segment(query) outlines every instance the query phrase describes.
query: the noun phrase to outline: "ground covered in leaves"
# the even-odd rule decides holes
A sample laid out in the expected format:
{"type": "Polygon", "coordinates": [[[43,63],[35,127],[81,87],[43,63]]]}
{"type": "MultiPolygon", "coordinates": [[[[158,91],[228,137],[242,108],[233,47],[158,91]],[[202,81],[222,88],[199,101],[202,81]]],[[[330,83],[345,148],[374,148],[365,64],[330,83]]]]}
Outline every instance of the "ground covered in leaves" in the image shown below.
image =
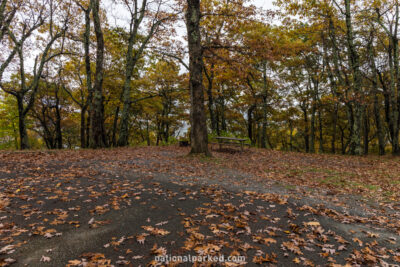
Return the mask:
{"type": "Polygon", "coordinates": [[[187,157],[188,149],[172,147],[148,147],[94,151],[90,150],[74,151],[0,152],[0,266],[193,266],[298,266],[394,266],[400,264],[400,159],[371,157],[367,158],[293,153],[251,149],[241,153],[213,151],[213,158],[187,157]],[[181,256],[166,264],[158,256],[181,256]],[[189,256],[196,257],[197,263],[185,262],[189,256]],[[210,256],[218,256],[218,262],[210,256]]]}

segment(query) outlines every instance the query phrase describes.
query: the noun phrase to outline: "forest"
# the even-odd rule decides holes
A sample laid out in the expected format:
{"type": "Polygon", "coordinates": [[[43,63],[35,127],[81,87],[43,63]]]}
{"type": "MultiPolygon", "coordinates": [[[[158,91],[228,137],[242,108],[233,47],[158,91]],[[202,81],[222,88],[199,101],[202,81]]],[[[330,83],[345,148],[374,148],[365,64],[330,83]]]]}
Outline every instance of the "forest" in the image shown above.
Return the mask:
{"type": "Polygon", "coordinates": [[[45,148],[49,149],[122,147],[132,145],[164,145],[187,139],[191,139],[192,153],[208,153],[207,142],[216,136],[232,136],[246,138],[255,147],[289,151],[359,155],[374,154],[400,154],[399,136],[400,120],[399,4],[397,0],[275,0],[272,5],[265,7],[250,0],[41,0],[0,0],[0,89],[0,149],[45,148]]]}

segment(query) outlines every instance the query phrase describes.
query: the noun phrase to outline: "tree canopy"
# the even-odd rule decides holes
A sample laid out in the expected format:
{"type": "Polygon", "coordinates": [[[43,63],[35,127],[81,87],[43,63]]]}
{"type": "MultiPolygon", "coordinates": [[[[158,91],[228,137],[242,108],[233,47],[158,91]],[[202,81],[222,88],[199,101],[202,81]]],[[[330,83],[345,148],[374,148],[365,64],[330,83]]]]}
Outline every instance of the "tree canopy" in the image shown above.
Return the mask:
{"type": "Polygon", "coordinates": [[[171,144],[181,139],[190,139],[193,153],[208,153],[208,139],[214,136],[233,136],[247,138],[252,145],[262,148],[319,153],[338,153],[358,155],[372,153],[383,155],[389,152],[399,155],[400,107],[399,18],[399,2],[392,0],[325,0],[321,1],[297,0],[274,1],[275,8],[269,10],[249,0],[190,0],[186,1],[172,0],[141,1],[133,0],[0,0],[0,43],[2,51],[0,62],[0,148],[96,148],[142,144],[151,145],[171,144]]]}

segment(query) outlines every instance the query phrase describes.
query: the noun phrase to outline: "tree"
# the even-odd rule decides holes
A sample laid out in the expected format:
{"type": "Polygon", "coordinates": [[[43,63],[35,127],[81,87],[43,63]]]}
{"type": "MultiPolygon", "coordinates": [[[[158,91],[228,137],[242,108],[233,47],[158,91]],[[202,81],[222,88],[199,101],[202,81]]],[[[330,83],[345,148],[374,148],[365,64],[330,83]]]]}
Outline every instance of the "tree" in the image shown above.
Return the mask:
{"type": "Polygon", "coordinates": [[[160,1],[156,4],[155,11],[149,10],[151,5],[145,0],[142,1],[141,6],[138,6],[138,0],[131,0],[127,1],[123,1],[130,14],[127,50],[126,54],[125,77],[123,88],[122,98],[123,106],[121,115],[119,136],[118,143],[119,146],[124,146],[128,145],[129,129],[128,130],[129,122],[129,113],[132,102],[131,95],[131,81],[134,69],[138,61],[142,56],[146,47],[153,36],[161,33],[160,28],[161,24],[167,21],[171,17],[166,13],[161,11],[161,8],[164,2],[160,1]],[[153,17],[147,18],[151,20],[149,28],[146,33],[140,36],[139,31],[144,23],[145,15],[150,13],[153,17]],[[134,51],[134,45],[139,47],[134,51]]]}
{"type": "MultiPolygon", "coordinates": [[[[19,65],[18,70],[19,82],[5,84],[1,84],[1,88],[6,92],[14,96],[17,100],[19,120],[20,149],[25,149],[29,148],[29,143],[25,120],[26,116],[33,106],[45,65],[50,61],[63,53],[63,41],[60,42],[60,48],[54,51],[53,46],[57,40],[64,36],[68,27],[69,15],[68,7],[66,7],[67,11],[56,17],[55,12],[59,9],[66,8],[62,5],[57,5],[58,3],[54,1],[50,1],[48,9],[48,16],[44,15],[42,11],[37,14],[33,11],[31,17],[20,28],[13,31],[10,29],[7,30],[9,36],[12,41],[18,56],[19,65]],[[25,67],[25,62],[27,59],[25,48],[26,40],[32,35],[34,31],[41,27],[48,28],[48,38],[43,40],[43,50],[39,57],[35,57],[32,75],[27,75],[25,67]],[[56,20],[61,25],[56,25],[56,20]]],[[[46,3],[36,3],[40,7],[46,5],[46,3]]],[[[44,7],[40,9],[44,11],[44,7]]]]}
{"type": "Polygon", "coordinates": [[[95,78],[93,88],[93,101],[90,112],[90,131],[89,148],[101,148],[106,146],[106,142],[104,124],[104,103],[103,88],[104,72],[103,68],[104,60],[104,40],[100,17],[100,0],[90,0],[91,9],[92,9],[94,29],[97,43],[96,54],[96,68],[94,76],[95,78]]]}
{"type": "Polygon", "coordinates": [[[203,55],[201,43],[200,26],[200,20],[201,16],[200,9],[200,0],[187,0],[186,20],[187,34],[189,53],[189,73],[190,77],[189,84],[191,99],[190,117],[191,129],[190,138],[191,136],[191,153],[196,154],[203,154],[210,156],[211,154],[208,149],[208,139],[206,117],[204,106],[203,70],[203,55]]]}

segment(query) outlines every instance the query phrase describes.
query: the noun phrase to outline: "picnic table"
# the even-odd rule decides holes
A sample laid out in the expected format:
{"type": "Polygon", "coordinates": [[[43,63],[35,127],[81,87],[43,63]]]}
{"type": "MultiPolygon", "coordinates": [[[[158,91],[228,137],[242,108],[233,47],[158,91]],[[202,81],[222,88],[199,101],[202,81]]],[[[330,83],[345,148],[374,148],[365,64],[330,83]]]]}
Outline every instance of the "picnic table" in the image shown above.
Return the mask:
{"type": "Polygon", "coordinates": [[[219,145],[219,149],[222,149],[222,146],[225,145],[233,145],[240,146],[241,150],[242,152],[245,145],[249,145],[250,144],[245,144],[246,139],[237,138],[227,137],[215,137],[219,145]]]}

